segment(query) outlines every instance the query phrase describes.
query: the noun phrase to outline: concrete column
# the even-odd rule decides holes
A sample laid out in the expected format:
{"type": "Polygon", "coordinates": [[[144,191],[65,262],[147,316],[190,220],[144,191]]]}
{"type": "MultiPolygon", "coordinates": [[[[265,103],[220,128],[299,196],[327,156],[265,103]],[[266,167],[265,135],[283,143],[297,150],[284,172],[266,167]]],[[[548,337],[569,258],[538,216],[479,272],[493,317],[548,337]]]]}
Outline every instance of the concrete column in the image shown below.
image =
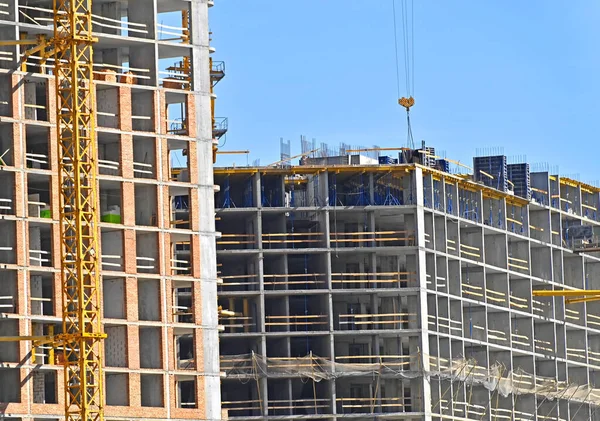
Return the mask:
{"type": "Polygon", "coordinates": [[[262,207],[261,194],[261,182],[260,175],[261,174],[257,173],[252,176],[253,196],[254,207],[262,207]]]}
{"type": "Polygon", "coordinates": [[[204,363],[198,370],[205,373],[203,380],[204,400],[200,405],[204,407],[204,417],[211,420],[221,420],[220,373],[217,304],[215,226],[214,214],[215,210],[214,205],[212,147],[212,126],[210,96],[209,51],[208,0],[196,0],[191,2],[190,9],[192,56],[192,87],[195,98],[195,117],[198,175],[197,192],[200,204],[198,216],[202,257],[200,274],[202,301],[204,363]]]}
{"type": "MultiPolygon", "coordinates": [[[[425,229],[424,224],[425,220],[424,209],[423,184],[422,170],[417,167],[414,172],[414,185],[411,187],[416,194],[417,214],[417,224],[415,236],[418,247],[417,256],[417,278],[419,287],[417,313],[417,318],[420,325],[421,331],[418,345],[421,356],[420,364],[423,370],[429,371],[429,348],[428,323],[426,271],[425,235],[425,229]]],[[[424,420],[431,420],[431,392],[429,383],[425,377],[420,377],[419,380],[422,396],[421,397],[422,409],[425,413],[424,420]]]]}

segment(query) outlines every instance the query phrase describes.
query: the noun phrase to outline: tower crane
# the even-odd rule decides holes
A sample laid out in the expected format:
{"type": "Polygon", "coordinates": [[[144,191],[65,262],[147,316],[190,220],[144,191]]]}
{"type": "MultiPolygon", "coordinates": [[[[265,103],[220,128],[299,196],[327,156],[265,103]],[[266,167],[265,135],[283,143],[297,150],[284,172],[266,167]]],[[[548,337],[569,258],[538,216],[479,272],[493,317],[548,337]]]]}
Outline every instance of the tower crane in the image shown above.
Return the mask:
{"type": "Polygon", "coordinates": [[[61,362],[64,368],[65,421],[103,421],[103,391],[102,354],[102,340],[107,336],[102,330],[100,304],[100,270],[98,242],[98,218],[96,182],[97,164],[94,111],[96,105],[93,86],[93,44],[96,40],[92,35],[92,0],[53,0],[53,22],[54,32],[52,38],[39,37],[34,40],[6,41],[2,45],[32,45],[31,49],[25,52],[25,58],[38,52],[46,58],[53,57],[56,95],[56,121],[58,156],[58,173],[60,180],[60,228],[62,289],[62,332],[42,337],[1,337],[2,341],[31,340],[34,347],[44,345],[62,349],[61,362]]]}

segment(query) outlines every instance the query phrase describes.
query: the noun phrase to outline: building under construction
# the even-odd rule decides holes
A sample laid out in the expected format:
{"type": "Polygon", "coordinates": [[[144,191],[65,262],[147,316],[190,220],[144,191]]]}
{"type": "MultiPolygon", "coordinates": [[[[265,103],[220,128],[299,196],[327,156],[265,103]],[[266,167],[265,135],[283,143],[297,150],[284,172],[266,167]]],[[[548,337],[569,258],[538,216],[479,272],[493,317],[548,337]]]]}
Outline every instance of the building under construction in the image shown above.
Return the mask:
{"type": "MultiPolygon", "coordinates": [[[[213,143],[227,129],[222,120],[214,119],[211,110],[212,88],[224,75],[224,66],[210,58],[208,15],[213,0],[137,0],[101,1],[93,1],[92,19],[94,38],[93,88],[96,96],[97,183],[102,277],[102,324],[106,337],[103,349],[104,382],[96,384],[104,393],[106,419],[221,419],[220,409],[214,216],[213,143]]],[[[65,415],[65,385],[63,349],[24,340],[4,343],[7,337],[37,337],[61,333],[63,313],[60,218],[61,177],[59,169],[53,53],[44,45],[52,36],[55,17],[52,0],[0,2],[0,165],[0,419],[62,419],[65,415]],[[20,39],[21,45],[6,45],[20,39]]],[[[89,86],[93,81],[83,81],[80,86],[89,86]]]]}
{"type": "Polygon", "coordinates": [[[595,388],[600,367],[600,304],[583,298],[541,297],[531,291],[576,288],[600,289],[600,266],[598,238],[600,188],[557,175],[542,167],[531,171],[527,163],[510,163],[503,155],[475,157],[469,175],[451,173],[452,162],[435,156],[432,149],[424,148],[377,159],[349,153],[338,156],[302,156],[300,165],[289,165],[289,160],[269,167],[215,168],[215,181],[221,188],[216,197],[218,238],[219,304],[236,313],[226,321],[220,339],[222,382],[222,405],[232,420],[269,419],[365,419],[582,420],[599,419],[600,389],[595,388]]]}

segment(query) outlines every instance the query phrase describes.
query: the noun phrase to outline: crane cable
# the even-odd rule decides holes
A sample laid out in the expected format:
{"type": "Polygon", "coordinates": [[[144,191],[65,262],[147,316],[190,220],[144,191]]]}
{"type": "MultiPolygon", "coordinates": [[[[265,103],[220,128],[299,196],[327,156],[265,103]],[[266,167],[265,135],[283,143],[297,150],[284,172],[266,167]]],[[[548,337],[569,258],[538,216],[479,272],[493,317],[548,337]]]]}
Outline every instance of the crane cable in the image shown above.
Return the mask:
{"type": "Polygon", "coordinates": [[[400,97],[400,72],[398,46],[396,0],[392,0],[393,15],[396,68],[398,103],[406,109],[407,115],[407,147],[414,150],[414,142],[411,125],[410,116],[410,109],[414,104],[414,23],[414,0],[410,0],[411,3],[409,8],[408,0],[401,0],[402,25],[405,81],[406,97],[400,97]]]}

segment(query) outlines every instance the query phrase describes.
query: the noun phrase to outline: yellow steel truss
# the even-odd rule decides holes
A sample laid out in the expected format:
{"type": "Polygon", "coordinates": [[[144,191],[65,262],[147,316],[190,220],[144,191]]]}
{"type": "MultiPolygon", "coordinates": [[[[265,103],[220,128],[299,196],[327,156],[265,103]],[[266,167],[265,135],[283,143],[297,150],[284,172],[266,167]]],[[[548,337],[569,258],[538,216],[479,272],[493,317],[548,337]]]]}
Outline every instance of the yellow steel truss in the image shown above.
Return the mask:
{"type": "MultiPolygon", "coordinates": [[[[64,369],[65,421],[103,421],[104,396],[101,343],[106,336],[101,329],[100,271],[98,241],[98,226],[96,179],[97,163],[95,136],[93,71],[92,0],[54,0],[54,37],[49,40],[41,35],[35,40],[2,41],[0,45],[34,45],[24,53],[23,67],[25,71],[27,58],[38,52],[42,55],[42,65],[53,54],[57,105],[57,140],[61,186],[59,205],[60,213],[62,291],[62,333],[54,336],[54,329],[50,327],[47,336],[0,337],[0,341],[32,341],[33,348],[51,343],[50,363],[54,363],[54,349],[62,347],[62,362],[64,369]]],[[[32,354],[32,363],[36,363],[35,350],[32,354]]]]}
{"type": "Polygon", "coordinates": [[[104,404],[101,342],[105,335],[102,331],[100,313],[98,227],[96,182],[97,160],[95,145],[95,137],[93,71],[92,0],[54,0],[54,49],[57,103],[57,124],[59,171],[61,181],[60,210],[62,290],[63,302],[63,319],[61,340],[63,347],[65,406],[66,421],[102,421],[104,404]]]}

